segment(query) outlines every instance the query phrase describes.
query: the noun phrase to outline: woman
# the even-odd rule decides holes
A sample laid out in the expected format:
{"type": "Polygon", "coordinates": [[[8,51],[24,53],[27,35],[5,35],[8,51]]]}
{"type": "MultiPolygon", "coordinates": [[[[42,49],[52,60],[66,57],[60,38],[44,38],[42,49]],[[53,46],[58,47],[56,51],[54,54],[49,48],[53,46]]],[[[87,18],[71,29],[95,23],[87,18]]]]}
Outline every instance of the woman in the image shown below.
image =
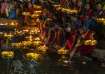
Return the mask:
{"type": "Polygon", "coordinates": [[[16,11],[16,10],[14,6],[14,5],[11,4],[9,7],[9,13],[8,11],[9,15],[8,13],[8,18],[12,19],[16,19],[16,14],[17,16],[16,11]]]}
{"type": "Polygon", "coordinates": [[[1,15],[2,17],[6,17],[7,10],[9,6],[9,2],[8,4],[7,0],[3,0],[5,1],[1,3],[1,10],[0,8],[1,15]]]}
{"type": "Polygon", "coordinates": [[[48,33],[48,43],[46,44],[51,45],[53,45],[58,46],[58,47],[62,45],[61,40],[61,38],[63,31],[61,27],[57,25],[56,25],[50,29],[48,33]]]}
{"type": "Polygon", "coordinates": [[[66,32],[66,40],[67,38],[66,43],[66,48],[69,49],[70,49],[70,52],[73,47],[76,39],[77,33],[77,31],[75,30],[71,30],[71,28],[69,27],[66,32]]]}
{"type": "Polygon", "coordinates": [[[95,40],[94,35],[95,32],[93,31],[89,31],[83,32],[85,31],[81,32],[80,30],[81,37],[81,41],[82,41],[80,46],[77,47],[79,48],[77,48],[80,53],[80,55],[90,57],[92,54],[95,48],[96,44],[96,42],[92,42],[95,40]]]}
{"type": "Polygon", "coordinates": [[[97,4],[96,7],[95,12],[95,16],[100,17],[102,17],[103,13],[102,5],[101,4],[97,4]]]}

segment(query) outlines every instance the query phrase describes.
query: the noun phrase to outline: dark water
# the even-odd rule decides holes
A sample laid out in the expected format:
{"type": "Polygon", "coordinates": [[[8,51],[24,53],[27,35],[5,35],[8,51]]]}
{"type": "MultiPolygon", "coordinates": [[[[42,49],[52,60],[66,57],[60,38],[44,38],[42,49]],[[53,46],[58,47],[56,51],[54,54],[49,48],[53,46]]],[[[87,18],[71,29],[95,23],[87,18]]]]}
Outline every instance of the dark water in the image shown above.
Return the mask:
{"type": "MultiPolygon", "coordinates": [[[[91,62],[87,62],[87,64],[82,64],[80,60],[80,58],[78,58],[75,60],[74,60],[72,64],[69,64],[66,66],[63,65],[58,63],[59,62],[56,62],[47,57],[45,57],[42,62],[41,60],[40,62],[36,68],[34,70],[38,71],[35,73],[38,74],[105,74],[105,68],[102,67],[98,64],[100,63],[94,62],[89,61],[91,62]]],[[[8,61],[6,60],[0,59],[0,74],[18,74],[20,73],[12,73],[9,71],[13,71],[13,67],[9,66],[11,65],[13,60],[12,61],[8,61]]],[[[26,73],[25,72],[19,74],[31,74],[31,73],[26,72],[28,73],[26,73]]],[[[24,71],[27,70],[25,65],[24,63],[25,69],[24,67],[24,71]]],[[[23,63],[26,62],[25,60],[23,63]]]]}

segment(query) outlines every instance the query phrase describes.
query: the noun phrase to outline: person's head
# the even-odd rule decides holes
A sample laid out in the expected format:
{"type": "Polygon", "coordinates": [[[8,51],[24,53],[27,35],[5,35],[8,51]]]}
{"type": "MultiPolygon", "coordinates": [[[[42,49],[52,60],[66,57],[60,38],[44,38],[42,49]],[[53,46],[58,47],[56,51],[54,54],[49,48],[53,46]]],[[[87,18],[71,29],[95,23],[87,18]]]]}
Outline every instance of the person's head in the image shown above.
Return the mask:
{"type": "Polygon", "coordinates": [[[30,1],[28,4],[28,8],[34,7],[33,6],[31,2],[30,1]]]}
{"type": "Polygon", "coordinates": [[[4,0],[4,2],[7,2],[9,0],[4,0]]]}
{"type": "Polygon", "coordinates": [[[76,0],[72,0],[73,3],[76,3],[78,1],[76,0]]]}
{"type": "Polygon", "coordinates": [[[72,22],[75,22],[79,19],[77,17],[73,16],[71,18],[72,22]]]}
{"type": "Polygon", "coordinates": [[[96,7],[99,11],[100,10],[102,9],[102,5],[100,3],[96,5],[96,7]]]}
{"type": "Polygon", "coordinates": [[[16,5],[17,3],[17,1],[13,1],[13,4],[16,5]]]}
{"type": "Polygon", "coordinates": [[[15,7],[13,3],[9,4],[9,9],[14,9],[15,7]]]}
{"type": "Polygon", "coordinates": [[[86,4],[85,9],[90,9],[90,4],[86,4]]]}
{"type": "Polygon", "coordinates": [[[44,8],[42,13],[45,14],[49,13],[48,12],[48,10],[44,8]]]}
{"type": "Polygon", "coordinates": [[[83,34],[84,32],[85,31],[83,27],[80,27],[78,30],[80,34],[83,34]]]}
{"type": "Polygon", "coordinates": [[[33,25],[37,25],[36,22],[36,20],[34,19],[32,19],[31,24],[33,25]]]}
{"type": "Polygon", "coordinates": [[[81,7],[82,7],[83,4],[82,1],[78,1],[78,6],[81,7]]]}
{"type": "Polygon", "coordinates": [[[95,31],[93,29],[92,31],[92,35],[94,36],[95,35],[95,31]]]}
{"type": "Polygon", "coordinates": [[[91,18],[88,16],[89,15],[85,16],[85,20],[89,20],[91,18]]]}
{"type": "Polygon", "coordinates": [[[71,32],[71,27],[69,26],[66,27],[66,32],[71,32]]]}
{"type": "Polygon", "coordinates": [[[37,17],[36,22],[40,22],[40,19],[38,18],[37,17]]]}
{"type": "Polygon", "coordinates": [[[59,28],[60,26],[58,24],[54,24],[54,28],[59,28]]]}
{"type": "Polygon", "coordinates": [[[104,4],[103,9],[105,12],[105,6],[104,4]]]}

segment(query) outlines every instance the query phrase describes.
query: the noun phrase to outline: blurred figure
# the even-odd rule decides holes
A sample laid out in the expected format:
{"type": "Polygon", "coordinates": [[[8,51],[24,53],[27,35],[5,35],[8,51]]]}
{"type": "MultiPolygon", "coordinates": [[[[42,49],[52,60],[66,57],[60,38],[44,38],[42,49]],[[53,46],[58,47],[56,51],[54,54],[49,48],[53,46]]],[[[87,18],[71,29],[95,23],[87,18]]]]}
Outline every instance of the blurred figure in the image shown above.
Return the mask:
{"type": "Polygon", "coordinates": [[[94,57],[92,56],[93,52],[96,47],[96,44],[91,44],[93,45],[89,44],[85,44],[85,41],[88,40],[95,40],[94,34],[96,33],[93,31],[88,31],[90,30],[86,31],[81,29],[79,30],[81,38],[81,42],[77,49],[77,51],[79,51],[81,56],[85,56],[93,59],[94,61],[94,57]]]}
{"type": "Polygon", "coordinates": [[[65,43],[67,50],[68,48],[71,52],[72,51],[72,47],[73,48],[76,41],[77,36],[77,32],[76,29],[75,29],[68,27],[68,29],[66,31],[66,45],[65,43]]]}
{"type": "Polygon", "coordinates": [[[73,26],[77,29],[79,29],[82,25],[82,23],[78,16],[74,16],[76,17],[71,17],[72,22],[72,26],[73,26]]]}
{"type": "Polygon", "coordinates": [[[95,12],[95,16],[100,17],[102,17],[103,12],[102,5],[101,4],[97,4],[96,7],[95,12]]]}
{"type": "Polygon", "coordinates": [[[32,14],[34,10],[33,5],[31,2],[32,1],[28,2],[28,6],[27,11],[31,12],[32,14]]]}
{"type": "Polygon", "coordinates": [[[24,66],[22,62],[20,60],[17,60],[13,61],[13,66],[14,70],[13,73],[23,73],[23,66],[24,66]]]}
{"type": "Polygon", "coordinates": [[[10,19],[16,19],[17,15],[16,13],[16,9],[14,3],[11,3],[9,6],[8,16],[6,16],[10,19]]]}
{"type": "Polygon", "coordinates": [[[84,22],[83,21],[83,26],[88,30],[95,30],[97,28],[96,21],[92,18],[88,16],[86,16],[84,22]]]}
{"type": "Polygon", "coordinates": [[[38,68],[38,63],[34,60],[31,60],[27,61],[27,65],[26,63],[27,67],[27,72],[30,74],[37,74],[36,71],[37,66],[38,68]]]}
{"type": "Polygon", "coordinates": [[[78,7],[78,1],[76,0],[71,0],[70,5],[70,7],[74,9],[78,7]]]}
{"type": "Polygon", "coordinates": [[[78,10],[80,10],[81,11],[83,7],[83,4],[81,0],[79,0],[77,4],[78,4],[78,10]]]}
{"type": "Polygon", "coordinates": [[[84,12],[84,15],[87,16],[92,17],[93,15],[93,11],[91,7],[90,8],[90,4],[86,4],[84,12]]]}
{"type": "Polygon", "coordinates": [[[48,43],[46,44],[50,45],[59,46],[57,47],[61,46],[61,39],[62,33],[62,29],[59,25],[55,24],[55,26],[54,26],[49,30],[48,37],[48,43]]]}
{"type": "Polygon", "coordinates": [[[69,4],[71,0],[61,0],[59,1],[61,5],[68,7],[69,7],[69,4]]]}
{"type": "Polygon", "coordinates": [[[7,0],[4,0],[1,4],[0,8],[1,6],[0,12],[2,17],[6,17],[7,10],[9,6],[9,4],[7,0]]]}
{"type": "Polygon", "coordinates": [[[94,8],[95,0],[89,0],[90,7],[94,8]]]}

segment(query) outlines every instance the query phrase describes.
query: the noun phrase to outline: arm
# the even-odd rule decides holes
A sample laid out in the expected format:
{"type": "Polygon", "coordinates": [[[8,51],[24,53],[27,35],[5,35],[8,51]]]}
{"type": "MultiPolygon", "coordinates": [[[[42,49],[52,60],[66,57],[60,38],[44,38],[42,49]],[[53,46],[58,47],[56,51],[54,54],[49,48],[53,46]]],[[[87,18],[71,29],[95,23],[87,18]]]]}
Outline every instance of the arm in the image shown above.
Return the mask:
{"type": "Polygon", "coordinates": [[[48,32],[48,37],[46,37],[45,44],[49,44],[48,43],[50,39],[51,31],[51,28],[48,32]]]}
{"type": "Polygon", "coordinates": [[[69,59],[70,61],[76,52],[77,50],[77,48],[80,44],[80,38],[78,36],[77,41],[72,50],[70,53],[70,59],[69,59]]]}

